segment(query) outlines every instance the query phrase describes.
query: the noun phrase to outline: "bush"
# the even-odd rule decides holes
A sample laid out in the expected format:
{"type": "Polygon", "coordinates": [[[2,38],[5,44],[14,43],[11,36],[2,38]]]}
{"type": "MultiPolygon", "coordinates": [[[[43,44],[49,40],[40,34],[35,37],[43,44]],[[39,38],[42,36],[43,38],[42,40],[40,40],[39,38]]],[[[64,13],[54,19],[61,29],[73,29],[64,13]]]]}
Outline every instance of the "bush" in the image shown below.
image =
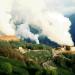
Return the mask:
{"type": "Polygon", "coordinates": [[[67,69],[65,69],[60,67],[59,66],[57,70],[58,74],[59,75],[75,75],[73,72],[67,69]]]}
{"type": "Polygon", "coordinates": [[[26,69],[26,64],[20,61],[11,59],[5,57],[1,57],[0,55],[0,75],[29,75],[28,71],[26,69]]]}
{"type": "Polygon", "coordinates": [[[28,57],[36,62],[40,64],[46,61],[51,59],[52,55],[50,51],[48,50],[42,50],[44,51],[40,50],[42,51],[30,51],[26,53],[25,54],[26,57],[28,57]]]}
{"type": "Polygon", "coordinates": [[[19,66],[14,66],[13,73],[13,75],[29,75],[29,73],[25,68],[17,67],[19,66]]]}
{"type": "Polygon", "coordinates": [[[8,75],[10,75],[12,72],[12,65],[10,63],[6,62],[2,62],[1,64],[0,62],[0,70],[3,70],[1,71],[8,75]]]}
{"type": "Polygon", "coordinates": [[[54,67],[49,65],[50,66],[46,66],[44,67],[46,71],[46,75],[58,75],[57,68],[58,67],[54,67]]]}

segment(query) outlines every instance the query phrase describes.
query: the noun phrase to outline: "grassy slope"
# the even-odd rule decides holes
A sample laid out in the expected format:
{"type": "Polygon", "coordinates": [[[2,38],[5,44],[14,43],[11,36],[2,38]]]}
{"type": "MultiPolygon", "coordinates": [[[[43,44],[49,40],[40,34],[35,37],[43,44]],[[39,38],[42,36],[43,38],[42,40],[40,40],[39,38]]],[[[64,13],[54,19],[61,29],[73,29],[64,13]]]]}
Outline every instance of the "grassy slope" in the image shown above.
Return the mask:
{"type": "Polygon", "coordinates": [[[73,72],[74,67],[72,68],[71,68],[74,64],[74,56],[70,55],[71,56],[67,55],[62,56],[56,58],[52,58],[52,48],[48,46],[42,45],[31,44],[27,44],[23,42],[5,42],[1,41],[0,44],[0,75],[75,75],[73,72]],[[32,50],[28,52],[23,55],[20,53],[16,52],[15,49],[16,48],[20,47],[18,46],[22,46],[26,49],[32,49],[32,50]],[[73,62],[71,64],[69,60],[64,59],[64,56],[67,58],[72,59],[73,62]],[[23,58],[20,59],[20,57],[21,57],[23,56],[23,58]],[[72,66],[70,66],[66,65],[68,64],[72,66]],[[33,50],[37,49],[36,50],[36,51],[33,50]],[[21,60],[25,59],[24,60],[24,61],[21,60]],[[18,58],[19,56],[19,60],[18,58]],[[15,54],[17,55],[14,55],[15,54]],[[26,59],[28,60],[25,60],[26,59]]]}

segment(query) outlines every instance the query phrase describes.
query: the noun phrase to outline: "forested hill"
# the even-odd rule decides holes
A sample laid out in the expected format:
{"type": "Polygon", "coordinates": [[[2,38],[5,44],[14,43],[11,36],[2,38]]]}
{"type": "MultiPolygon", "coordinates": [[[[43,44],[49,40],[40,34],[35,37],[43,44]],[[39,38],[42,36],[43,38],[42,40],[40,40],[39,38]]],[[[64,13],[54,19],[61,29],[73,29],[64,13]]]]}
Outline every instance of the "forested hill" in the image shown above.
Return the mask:
{"type": "Polygon", "coordinates": [[[66,53],[66,54],[64,53],[56,55],[58,56],[53,56],[53,50],[57,50],[56,49],[49,46],[42,44],[38,44],[40,45],[30,43],[26,43],[23,41],[8,41],[10,42],[4,41],[0,41],[0,75],[75,75],[75,54],[70,54],[66,53]]]}

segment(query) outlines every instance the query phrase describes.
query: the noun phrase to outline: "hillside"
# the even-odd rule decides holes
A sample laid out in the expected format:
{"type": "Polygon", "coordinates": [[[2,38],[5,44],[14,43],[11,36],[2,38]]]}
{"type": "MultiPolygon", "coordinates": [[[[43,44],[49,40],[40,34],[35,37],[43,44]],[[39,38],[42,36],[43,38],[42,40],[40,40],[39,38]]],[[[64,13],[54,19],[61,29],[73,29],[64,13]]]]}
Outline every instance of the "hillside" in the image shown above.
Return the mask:
{"type": "Polygon", "coordinates": [[[38,44],[26,43],[23,41],[0,41],[0,75],[75,75],[75,54],[67,53],[61,53],[54,57],[53,54],[53,50],[56,50],[53,48],[42,44],[36,45],[38,44]],[[25,53],[22,53],[21,50],[21,48],[24,52],[25,50],[25,53]]]}
{"type": "Polygon", "coordinates": [[[17,36],[11,35],[0,35],[0,40],[9,41],[18,41],[21,40],[16,37],[17,36]]]}

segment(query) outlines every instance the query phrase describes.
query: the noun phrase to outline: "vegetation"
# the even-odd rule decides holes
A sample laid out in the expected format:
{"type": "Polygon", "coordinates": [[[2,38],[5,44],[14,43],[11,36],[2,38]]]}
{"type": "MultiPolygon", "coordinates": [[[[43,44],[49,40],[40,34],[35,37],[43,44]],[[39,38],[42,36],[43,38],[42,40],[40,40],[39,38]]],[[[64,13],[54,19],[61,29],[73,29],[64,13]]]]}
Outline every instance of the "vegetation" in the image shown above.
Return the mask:
{"type": "Polygon", "coordinates": [[[18,41],[11,41],[9,42],[12,48],[17,48],[21,46],[22,47],[25,49],[38,50],[50,50],[52,48],[48,46],[43,44],[38,44],[26,43],[25,42],[21,40],[21,41],[16,42],[18,41]]]}
{"type": "Polygon", "coordinates": [[[47,50],[39,51],[41,50],[37,51],[38,50],[34,51],[30,51],[26,53],[25,52],[25,56],[29,58],[34,60],[36,62],[40,64],[42,64],[42,63],[47,61],[51,59],[52,55],[51,51],[47,50]]]}
{"type": "Polygon", "coordinates": [[[55,57],[53,57],[52,53],[52,49],[54,48],[44,45],[40,44],[38,45],[30,43],[26,43],[23,41],[9,41],[11,42],[4,41],[0,41],[0,75],[75,75],[75,55],[73,54],[60,54],[59,56],[55,57]],[[23,54],[20,52],[18,50],[19,47],[23,47],[26,50],[28,51],[24,54],[23,54]]]}

